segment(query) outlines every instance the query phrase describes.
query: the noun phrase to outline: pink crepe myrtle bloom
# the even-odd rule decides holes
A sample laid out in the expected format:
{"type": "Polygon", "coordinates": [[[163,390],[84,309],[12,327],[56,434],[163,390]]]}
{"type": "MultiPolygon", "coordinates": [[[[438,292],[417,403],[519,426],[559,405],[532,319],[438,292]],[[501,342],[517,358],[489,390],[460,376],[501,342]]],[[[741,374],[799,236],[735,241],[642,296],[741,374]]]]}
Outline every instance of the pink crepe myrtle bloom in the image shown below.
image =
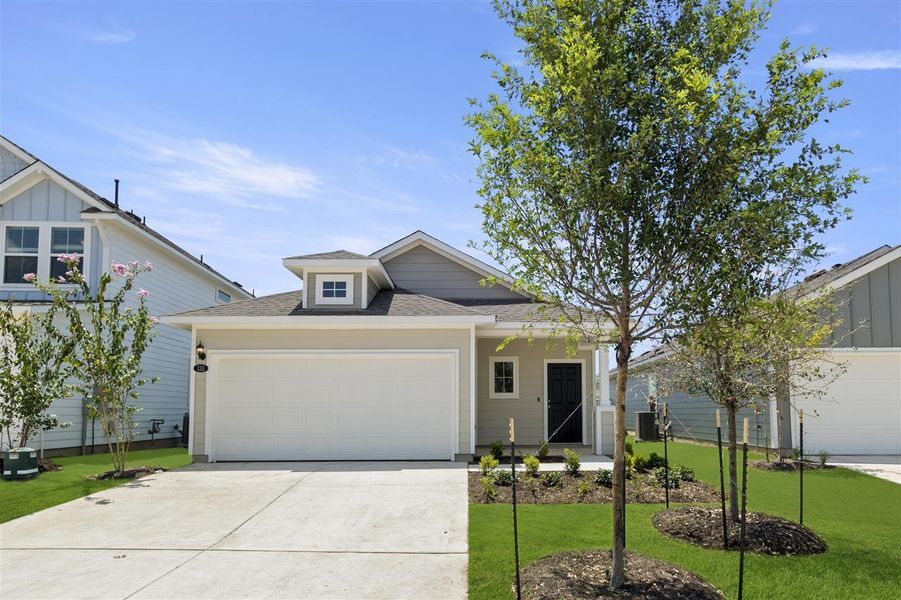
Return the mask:
{"type": "Polygon", "coordinates": [[[149,272],[150,271],[152,271],[153,267],[152,263],[150,261],[146,261],[144,265],[144,269],[149,272]]]}
{"type": "Polygon", "coordinates": [[[152,315],[149,319],[151,324],[154,326],[158,325],[160,321],[159,320],[157,317],[153,316],[152,315]]]}
{"type": "Polygon", "coordinates": [[[151,293],[142,287],[137,293],[137,296],[142,299],[147,297],[151,295],[151,293]]]}
{"type": "Polygon", "coordinates": [[[36,274],[34,273],[27,273],[23,275],[23,280],[30,282],[34,281],[36,278],[36,274]]]}
{"type": "Polygon", "coordinates": [[[66,277],[61,275],[62,276],[58,276],[57,281],[58,283],[63,284],[67,283],[67,281],[66,277]]]}
{"type": "Polygon", "coordinates": [[[121,277],[122,276],[126,276],[128,273],[128,268],[126,265],[119,263],[113,263],[111,267],[112,272],[116,275],[121,277]]]}
{"type": "Polygon", "coordinates": [[[70,254],[62,254],[57,257],[57,261],[65,263],[70,262],[77,262],[81,256],[77,253],[72,253],[70,254]]]}

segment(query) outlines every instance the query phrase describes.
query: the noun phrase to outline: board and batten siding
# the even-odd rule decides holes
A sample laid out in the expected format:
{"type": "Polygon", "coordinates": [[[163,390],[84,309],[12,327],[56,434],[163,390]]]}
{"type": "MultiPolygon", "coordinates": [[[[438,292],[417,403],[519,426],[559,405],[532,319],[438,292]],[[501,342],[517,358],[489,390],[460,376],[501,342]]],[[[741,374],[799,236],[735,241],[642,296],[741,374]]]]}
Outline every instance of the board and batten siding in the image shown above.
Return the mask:
{"type": "Polygon", "coordinates": [[[442,299],[522,299],[522,296],[500,285],[490,286],[481,285],[482,275],[422,245],[419,245],[383,263],[397,287],[442,299]]]}
{"type": "Polygon", "coordinates": [[[563,341],[557,340],[534,339],[531,343],[526,339],[516,339],[507,344],[501,351],[496,350],[504,339],[496,338],[479,338],[477,342],[476,364],[477,378],[477,444],[486,445],[496,440],[508,440],[508,418],[515,418],[517,442],[526,445],[535,445],[546,438],[544,429],[546,406],[544,400],[545,360],[576,358],[585,360],[582,368],[585,395],[583,402],[584,421],[583,430],[583,443],[592,444],[593,384],[593,356],[590,350],[580,351],[574,356],[568,356],[563,341]],[[491,356],[518,357],[519,375],[519,398],[489,398],[489,360],[491,356]]]}
{"type": "MultiPolygon", "coordinates": [[[[293,330],[233,330],[200,328],[196,332],[197,339],[202,340],[207,351],[224,350],[251,350],[275,352],[289,350],[405,350],[425,349],[432,350],[457,350],[459,358],[459,414],[458,425],[460,454],[470,454],[470,329],[346,329],[324,330],[315,329],[293,330]]],[[[196,461],[205,461],[208,457],[204,454],[206,409],[205,405],[207,378],[216,375],[211,371],[205,374],[195,374],[194,410],[192,416],[193,442],[193,454],[196,461]]]]}
{"type": "Polygon", "coordinates": [[[868,273],[856,280],[850,287],[836,292],[835,297],[841,321],[832,336],[831,345],[840,348],[901,348],[901,259],[896,259],[868,273]]]}
{"type": "Polygon", "coordinates": [[[0,148],[0,183],[25,168],[28,164],[13,153],[4,148],[0,148]]]}

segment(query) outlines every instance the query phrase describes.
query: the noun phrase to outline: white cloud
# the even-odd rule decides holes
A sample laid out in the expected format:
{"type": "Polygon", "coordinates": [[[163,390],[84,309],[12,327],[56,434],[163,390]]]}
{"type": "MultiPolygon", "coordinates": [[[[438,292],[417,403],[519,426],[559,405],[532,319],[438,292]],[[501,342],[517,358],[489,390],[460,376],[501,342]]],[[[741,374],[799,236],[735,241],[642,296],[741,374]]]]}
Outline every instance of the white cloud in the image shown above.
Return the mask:
{"type": "Polygon", "coordinates": [[[808,35],[812,33],[818,29],[817,25],[809,23],[802,23],[790,32],[794,35],[800,35],[798,36],[808,35]]]}
{"type": "Polygon", "coordinates": [[[404,149],[387,145],[383,145],[379,154],[375,156],[365,156],[360,158],[359,162],[379,167],[401,168],[409,170],[414,170],[429,166],[433,164],[435,159],[430,153],[416,149],[404,149]]]}
{"type": "Polygon", "coordinates": [[[823,58],[816,59],[808,65],[812,68],[821,68],[838,71],[882,70],[893,69],[901,69],[901,50],[883,50],[879,51],[868,51],[852,53],[836,53],[823,58]]]}
{"type": "Polygon", "coordinates": [[[130,140],[138,146],[138,153],[149,162],[159,165],[157,184],[172,190],[189,194],[200,194],[218,198],[235,205],[265,208],[277,208],[264,202],[269,198],[297,199],[309,197],[318,189],[319,179],[314,173],[306,168],[266,158],[245,147],[230,142],[212,141],[205,139],[179,139],[160,137],[145,139],[141,136],[131,136],[130,140]]]}
{"type": "Polygon", "coordinates": [[[135,31],[129,28],[122,27],[117,24],[113,23],[108,29],[83,33],[86,39],[94,43],[101,44],[118,44],[131,42],[135,40],[137,36],[135,31]]]}

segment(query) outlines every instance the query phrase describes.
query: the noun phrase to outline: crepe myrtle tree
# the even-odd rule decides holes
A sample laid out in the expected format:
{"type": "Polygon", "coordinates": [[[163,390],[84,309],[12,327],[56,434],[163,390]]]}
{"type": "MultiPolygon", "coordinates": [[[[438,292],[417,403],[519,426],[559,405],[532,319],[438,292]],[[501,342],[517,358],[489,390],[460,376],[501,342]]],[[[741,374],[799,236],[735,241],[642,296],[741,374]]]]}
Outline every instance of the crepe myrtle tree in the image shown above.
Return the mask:
{"type": "Polygon", "coordinates": [[[130,444],[134,438],[135,416],[140,410],[133,402],[139,397],[139,389],[147,383],[141,365],[141,359],[153,338],[158,320],[150,314],[145,301],[151,293],[142,288],[132,295],[136,278],[142,273],[152,271],[152,263],[111,264],[111,272],[102,273],[94,291],[79,269],[79,255],[61,255],[57,260],[66,264],[66,273],[56,280],[41,282],[32,274],[25,275],[36,287],[49,295],[53,304],[66,318],[67,333],[75,347],[67,359],[77,379],[75,389],[86,398],[89,415],[99,418],[112,459],[113,472],[120,473],[125,470],[130,444]]]}
{"type": "Polygon", "coordinates": [[[842,322],[833,296],[827,294],[805,299],[797,289],[788,289],[764,299],[754,299],[741,304],[741,310],[713,311],[673,339],[671,347],[656,376],[665,388],[694,395],[703,395],[726,410],[729,463],[729,514],[733,521],[739,521],[737,414],[744,407],[760,408],[768,404],[771,398],[791,398],[790,402],[803,398],[821,398],[827,395],[828,387],[847,367],[829,351],[835,343],[834,331],[842,322]]]}
{"type": "Polygon", "coordinates": [[[48,411],[55,400],[68,397],[72,394],[72,386],[68,381],[69,369],[67,362],[74,345],[71,339],[63,334],[55,322],[56,310],[52,305],[47,311],[38,313],[31,312],[15,313],[11,302],[7,302],[0,310],[0,427],[7,447],[25,447],[34,433],[70,425],[48,411]]]}
{"type": "Polygon", "coordinates": [[[516,285],[549,304],[548,318],[555,318],[568,337],[616,343],[616,381],[612,588],[621,587],[624,578],[625,506],[623,501],[625,441],[625,401],[629,359],[636,343],[663,335],[675,321],[706,301],[694,292],[707,286],[712,273],[731,273],[732,260],[718,261],[723,247],[733,239],[722,224],[741,225],[750,247],[757,249],[739,275],[781,260],[838,220],[838,201],[851,192],[840,177],[840,146],[821,146],[806,131],[844,103],[830,100],[826,74],[809,66],[822,52],[792,48],[785,40],[767,64],[767,78],[755,89],[746,86],[747,59],[768,18],[770,5],[723,0],[495,0],[495,10],[521,41],[522,65],[509,64],[490,54],[499,91],[474,104],[467,121],[476,134],[470,148],[477,158],[486,252],[510,272],[516,285]]]}

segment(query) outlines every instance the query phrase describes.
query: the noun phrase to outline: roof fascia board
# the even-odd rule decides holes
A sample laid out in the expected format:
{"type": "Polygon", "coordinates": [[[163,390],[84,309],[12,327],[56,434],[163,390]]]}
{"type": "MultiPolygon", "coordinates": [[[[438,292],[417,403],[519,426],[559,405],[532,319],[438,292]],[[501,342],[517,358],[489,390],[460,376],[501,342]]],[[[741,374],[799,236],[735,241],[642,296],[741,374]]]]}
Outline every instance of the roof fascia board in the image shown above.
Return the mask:
{"type": "Polygon", "coordinates": [[[801,298],[813,298],[824,294],[833,292],[845,287],[873,271],[901,257],[901,244],[890,251],[866,263],[831,282],[807,293],[801,298]]]}
{"type": "Polygon", "coordinates": [[[73,184],[50,167],[39,161],[30,165],[15,175],[9,178],[0,184],[0,205],[5,202],[46,179],[51,180],[71,193],[90,206],[108,211],[107,207],[73,184]],[[20,188],[15,183],[27,184],[20,188]],[[16,192],[12,194],[7,193],[12,189],[16,192]]]}
{"type": "Polygon", "coordinates": [[[512,290],[513,284],[508,275],[484,262],[469,255],[421,231],[418,231],[370,255],[383,261],[387,261],[419,246],[423,245],[449,259],[486,277],[491,276],[495,277],[499,283],[512,290]]]}
{"type": "Polygon", "coordinates": [[[318,328],[391,328],[395,327],[408,328],[420,328],[445,327],[468,328],[475,324],[494,322],[494,317],[487,315],[459,316],[361,316],[287,316],[265,317],[196,317],[175,315],[161,317],[161,323],[188,329],[192,326],[198,327],[226,329],[233,328],[249,329],[258,328],[284,328],[295,329],[318,328]]]}
{"type": "Polygon", "coordinates": [[[128,232],[136,235],[141,239],[146,240],[165,250],[171,255],[201,274],[224,286],[246,299],[250,299],[254,296],[248,291],[209,269],[201,268],[197,261],[178,251],[115,213],[108,212],[106,213],[82,213],[82,219],[89,222],[97,220],[101,221],[110,220],[123,225],[128,232]]]}
{"type": "Polygon", "coordinates": [[[0,136],[0,146],[8,151],[24,162],[28,163],[32,163],[36,162],[36,158],[32,155],[29,154],[2,136],[0,136]]]}

